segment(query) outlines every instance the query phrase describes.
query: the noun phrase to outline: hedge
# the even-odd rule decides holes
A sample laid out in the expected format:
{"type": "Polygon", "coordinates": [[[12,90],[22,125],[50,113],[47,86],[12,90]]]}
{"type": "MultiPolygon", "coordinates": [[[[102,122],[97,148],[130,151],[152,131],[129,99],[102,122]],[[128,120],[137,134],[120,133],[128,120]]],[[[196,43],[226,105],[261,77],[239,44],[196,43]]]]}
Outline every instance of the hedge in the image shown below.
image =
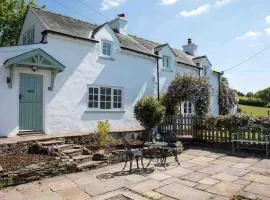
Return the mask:
{"type": "Polygon", "coordinates": [[[254,106],[261,107],[265,107],[267,103],[261,99],[259,98],[247,97],[249,98],[245,97],[240,97],[239,102],[239,104],[243,105],[254,106]]]}

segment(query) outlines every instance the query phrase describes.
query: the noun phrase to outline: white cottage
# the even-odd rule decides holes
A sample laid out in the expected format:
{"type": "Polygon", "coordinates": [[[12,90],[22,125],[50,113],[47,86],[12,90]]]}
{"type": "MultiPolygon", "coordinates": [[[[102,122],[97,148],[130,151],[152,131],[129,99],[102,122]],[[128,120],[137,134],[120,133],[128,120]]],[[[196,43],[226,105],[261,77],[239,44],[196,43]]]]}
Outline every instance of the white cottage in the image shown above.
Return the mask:
{"type": "MultiPolygon", "coordinates": [[[[178,73],[196,76],[205,76],[209,79],[212,89],[211,107],[210,114],[219,115],[219,83],[220,73],[211,69],[211,64],[206,56],[196,57],[197,46],[189,39],[187,44],[183,46],[183,50],[173,48],[168,44],[161,44],[128,34],[128,22],[123,14],[111,21],[99,26],[61,15],[35,8],[28,8],[18,41],[18,46],[0,48],[0,136],[14,136],[23,132],[43,132],[49,135],[54,135],[62,133],[74,133],[93,132],[96,128],[97,121],[106,119],[110,121],[113,131],[134,131],[142,129],[133,114],[133,107],[137,100],[144,96],[157,96],[165,92],[170,83],[178,73]]],[[[186,101],[182,107],[183,114],[193,113],[193,105],[186,101]]]]}

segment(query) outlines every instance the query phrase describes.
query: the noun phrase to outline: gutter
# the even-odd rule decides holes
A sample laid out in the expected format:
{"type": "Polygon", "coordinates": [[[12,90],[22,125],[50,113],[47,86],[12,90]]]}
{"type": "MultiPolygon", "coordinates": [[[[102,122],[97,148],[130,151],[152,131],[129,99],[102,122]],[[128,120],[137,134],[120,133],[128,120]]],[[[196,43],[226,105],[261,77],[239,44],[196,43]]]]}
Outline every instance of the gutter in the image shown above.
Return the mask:
{"type": "Polygon", "coordinates": [[[81,37],[79,36],[75,36],[68,34],[56,31],[50,30],[46,30],[41,33],[43,37],[42,40],[43,43],[44,41],[44,39],[47,34],[50,33],[64,36],[75,39],[83,40],[89,42],[95,43],[99,43],[99,41],[93,39],[81,37]]]}
{"type": "Polygon", "coordinates": [[[121,45],[121,49],[131,51],[137,53],[146,55],[152,57],[157,58],[161,58],[159,56],[148,53],[147,53],[140,51],[130,48],[122,46],[121,45]]]}
{"type": "Polygon", "coordinates": [[[190,67],[199,68],[197,69],[201,69],[203,68],[198,66],[192,65],[178,61],[176,61],[176,63],[185,65],[190,67]]]}
{"type": "Polygon", "coordinates": [[[159,75],[159,57],[156,58],[157,62],[157,96],[159,102],[160,99],[160,90],[159,75]]]}

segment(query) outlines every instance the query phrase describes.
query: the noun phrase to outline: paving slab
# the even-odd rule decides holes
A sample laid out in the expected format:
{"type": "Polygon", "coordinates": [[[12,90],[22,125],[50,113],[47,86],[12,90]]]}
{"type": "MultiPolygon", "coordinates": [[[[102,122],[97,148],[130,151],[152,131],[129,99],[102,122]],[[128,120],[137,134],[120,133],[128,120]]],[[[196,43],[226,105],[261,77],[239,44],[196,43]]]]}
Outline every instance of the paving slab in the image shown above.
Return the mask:
{"type": "Polygon", "coordinates": [[[143,194],[149,198],[154,199],[159,199],[163,197],[164,197],[164,195],[160,193],[153,191],[149,191],[144,193],[143,194]]]}
{"type": "Polygon", "coordinates": [[[178,167],[176,168],[170,169],[165,171],[164,173],[168,175],[176,177],[179,177],[195,172],[193,171],[192,170],[180,167],[178,167]]]}
{"type": "Polygon", "coordinates": [[[171,197],[182,200],[190,199],[195,200],[207,200],[214,196],[214,195],[200,190],[196,189],[183,185],[181,185],[177,183],[172,183],[156,190],[158,192],[171,197]]]}
{"type": "Polygon", "coordinates": [[[236,176],[234,176],[223,172],[212,176],[212,178],[220,180],[225,181],[231,182],[236,180],[239,178],[236,176]]]}
{"type": "Polygon", "coordinates": [[[173,183],[177,183],[183,185],[190,186],[188,187],[193,187],[197,185],[198,183],[186,180],[181,179],[179,178],[174,177],[167,179],[161,182],[165,185],[173,183]]]}
{"type": "Polygon", "coordinates": [[[243,177],[242,178],[242,179],[255,182],[261,183],[265,184],[270,185],[270,178],[269,176],[265,176],[257,174],[251,173],[249,173],[243,177]]]}
{"type": "Polygon", "coordinates": [[[0,194],[1,200],[3,199],[4,200],[26,200],[24,196],[19,192],[14,189],[9,189],[11,190],[5,190],[0,194]]]}
{"type": "Polygon", "coordinates": [[[45,191],[47,192],[32,193],[34,194],[25,195],[25,199],[28,200],[63,200],[63,199],[58,193],[50,191],[45,191]]]}
{"type": "Polygon", "coordinates": [[[123,176],[122,178],[132,183],[136,183],[144,181],[149,179],[149,177],[141,176],[143,175],[133,174],[129,174],[131,175],[123,176]]]}
{"type": "Polygon", "coordinates": [[[251,183],[251,184],[247,186],[244,190],[249,192],[261,195],[268,197],[270,197],[270,186],[268,185],[263,184],[259,183],[251,183]]]}
{"type": "Polygon", "coordinates": [[[231,167],[230,168],[224,169],[223,173],[224,172],[228,174],[240,177],[246,175],[249,171],[250,173],[250,170],[242,169],[231,167]]]}
{"type": "Polygon", "coordinates": [[[93,182],[89,184],[80,186],[78,187],[88,194],[92,196],[95,196],[115,190],[116,190],[129,185],[128,181],[125,180],[121,178],[111,178],[113,179],[103,180],[93,180],[93,182]]]}
{"type": "Polygon", "coordinates": [[[136,194],[128,190],[124,189],[121,189],[114,191],[94,197],[95,198],[91,198],[91,200],[118,200],[122,199],[133,200],[149,200],[149,199],[142,196],[138,194],[136,194]]]}
{"type": "Polygon", "coordinates": [[[238,163],[232,166],[232,167],[241,169],[245,169],[249,167],[250,166],[252,165],[250,164],[242,163],[238,163]]]}
{"type": "Polygon", "coordinates": [[[270,198],[266,197],[264,197],[264,196],[249,192],[249,191],[242,190],[238,192],[237,195],[243,196],[251,199],[260,200],[270,200],[270,198]]]}
{"type": "Polygon", "coordinates": [[[230,182],[223,181],[221,182],[216,184],[210,188],[205,191],[207,191],[211,193],[213,193],[219,195],[228,197],[232,197],[234,195],[244,187],[245,186],[240,185],[230,182]]]}
{"type": "Polygon", "coordinates": [[[199,181],[200,184],[213,185],[219,183],[217,182],[221,182],[218,180],[210,177],[206,177],[208,178],[205,178],[199,181]]]}
{"type": "Polygon", "coordinates": [[[78,188],[69,188],[71,189],[62,190],[57,192],[62,198],[64,200],[89,200],[90,196],[87,194],[82,190],[78,188]]]}
{"type": "Polygon", "coordinates": [[[224,160],[232,162],[239,163],[242,161],[243,161],[244,158],[233,156],[225,156],[217,159],[220,160],[224,160]]]}
{"type": "Polygon", "coordinates": [[[191,162],[197,164],[197,163],[200,164],[204,163],[208,163],[215,160],[215,158],[211,158],[202,156],[200,157],[198,157],[193,159],[188,162],[191,162]]]}
{"type": "Polygon", "coordinates": [[[205,178],[210,176],[209,174],[197,172],[196,172],[189,174],[181,177],[181,179],[183,179],[188,180],[193,182],[197,182],[205,178]]]}
{"type": "Polygon", "coordinates": [[[150,179],[152,180],[147,180],[139,183],[128,186],[129,189],[139,193],[144,193],[158,188],[164,185],[164,182],[162,182],[154,180],[150,179]]]}
{"type": "Polygon", "coordinates": [[[250,181],[241,179],[238,179],[233,182],[236,184],[242,185],[246,186],[251,183],[250,181]]]}
{"type": "Polygon", "coordinates": [[[147,177],[158,181],[162,181],[166,179],[171,178],[171,176],[163,173],[157,172],[155,173],[153,173],[147,176],[147,177]]]}
{"type": "Polygon", "coordinates": [[[212,164],[224,166],[228,166],[229,167],[235,165],[235,162],[233,162],[225,160],[215,160],[209,163],[211,163],[212,164]]]}
{"type": "Polygon", "coordinates": [[[203,184],[199,184],[195,186],[196,189],[203,190],[203,191],[208,189],[212,186],[210,185],[203,184]]]}
{"type": "Polygon", "coordinates": [[[56,191],[64,190],[74,188],[78,186],[72,181],[67,179],[64,180],[61,180],[49,183],[48,186],[51,190],[55,192],[56,191]]]}
{"type": "Polygon", "coordinates": [[[217,165],[212,165],[210,166],[209,166],[203,169],[199,170],[199,172],[205,173],[213,175],[219,173],[223,171],[227,168],[229,167],[217,165]]]}

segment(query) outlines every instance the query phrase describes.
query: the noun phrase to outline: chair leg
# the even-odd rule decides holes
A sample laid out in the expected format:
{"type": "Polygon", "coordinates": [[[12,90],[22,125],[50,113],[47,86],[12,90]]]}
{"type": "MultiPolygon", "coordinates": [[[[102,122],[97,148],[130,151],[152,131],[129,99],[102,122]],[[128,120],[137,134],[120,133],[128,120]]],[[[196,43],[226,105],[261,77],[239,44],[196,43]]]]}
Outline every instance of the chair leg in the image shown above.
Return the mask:
{"type": "Polygon", "coordinates": [[[130,159],[130,168],[129,173],[133,172],[132,171],[132,167],[133,159],[130,159]]]}
{"type": "Polygon", "coordinates": [[[174,156],[175,160],[178,164],[179,166],[180,164],[180,163],[178,159],[177,151],[173,151],[174,156]]]}
{"type": "Polygon", "coordinates": [[[145,169],[143,161],[143,157],[141,157],[141,164],[144,171],[145,171],[145,169]]]}
{"type": "Polygon", "coordinates": [[[138,168],[139,170],[139,166],[138,159],[140,158],[136,157],[137,170],[138,168]]]}

